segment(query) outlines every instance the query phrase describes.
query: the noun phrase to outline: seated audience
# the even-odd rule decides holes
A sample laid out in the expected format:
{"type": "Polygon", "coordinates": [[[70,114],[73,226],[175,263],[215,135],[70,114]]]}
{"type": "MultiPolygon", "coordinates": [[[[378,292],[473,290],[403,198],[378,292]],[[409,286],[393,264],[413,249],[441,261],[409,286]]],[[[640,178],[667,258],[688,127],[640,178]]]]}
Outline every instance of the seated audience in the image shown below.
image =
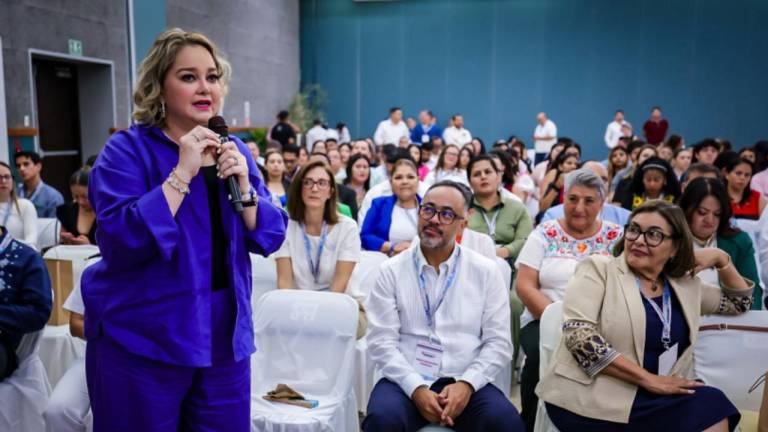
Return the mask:
{"type": "Polygon", "coordinates": [[[680,195],[680,187],[675,175],[670,165],[662,159],[656,157],[652,157],[641,163],[632,178],[632,182],[622,203],[622,207],[628,210],[633,210],[649,200],[663,200],[673,204],[680,195]]]}
{"type": "Polygon", "coordinates": [[[533,228],[531,219],[524,205],[518,201],[502,197],[499,188],[501,177],[492,158],[487,155],[480,155],[472,159],[469,164],[470,183],[474,196],[472,203],[473,213],[469,219],[468,224],[469,228],[475,231],[489,235],[494,241],[497,246],[496,255],[513,265],[528,236],[533,228]]]}
{"type": "Polygon", "coordinates": [[[613,174],[609,188],[609,196],[608,200],[611,202],[618,202],[613,198],[621,184],[626,189],[631,181],[625,179],[631,176],[636,166],[639,164],[638,159],[641,153],[646,147],[649,148],[651,153],[646,153],[645,158],[653,156],[656,154],[655,147],[646,144],[645,142],[637,140],[633,140],[628,143],[626,148],[627,150],[628,159],[626,167],[613,174]]]}
{"type": "Polygon", "coordinates": [[[472,148],[473,154],[475,156],[486,153],[486,149],[483,140],[477,137],[473,137],[473,138],[470,143],[472,148]]]}
{"type": "Polygon", "coordinates": [[[471,143],[465,145],[460,149],[458,162],[457,166],[459,170],[463,170],[466,174],[467,165],[468,167],[469,162],[474,155],[474,150],[471,143]]]}
{"type": "Polygon", "coordinates": [[[612,181],[616,174],[627,167],[629,163],[629,157],[627,149],[621,146],[615,146],[610,152],[608,158],[607,170],[608,178],[608,184],[612,184],[612,181]]]}
{"type": "MultiPolygon", "coordinates": [[[[52,392],[48,405],[43,414],[49,432],[86,432],[88,427],[87,417],[91,408],[86,380],[85,357],[80,357],[71,364],[69,368],[59,380],[52,392]]],[[[62,307],[70,313],[69,326],[70,334],[74,337],[85,340],[84,329],[84,320],[85,308],[79,285],[76,285],[62,307]]]]}
{"type": "Polygon", "coordinates": [[[345,168],[352,153],[352,148],[350,142],[343,142],[339,144],[338,148],[342,164],[345,168]]]}
{"type": "Polygon", "coordinates": [[[419,182],[416,167],[412,160],[407,157],[396,161],[393,166],[390,182],[393,195],[380,197],[373,200],[370,210],[366,214],[360,233],[363,249],[382,252],[390,256],[396,255],[410,247],[411,242],[417,234],[417,219],[418,208],[421,198],[418,194],[418,186],[419,182]]]}
{"type": "Polygon", "coordinates": [[[751,188],[760,192],[763,196],[768,198],[768,140],[763,141],[759,141],[754,147],[756,154],[756,172],[752,177],[751,184],[751,188]]]}
{"type": "Polygon", "coordinates": [[[21,199],[16,196],[11,167],[4,162],[0,162],[0,207],[0,226],[4,226],[8,231],[9,235],[16,239],[20,240],[36,249],[37,239],[38,241],[37,212],[32,202],[26,199],[21,199]]]}
{"type": "Polygon", "coordinates": [[[682,177],[687,171],[691,165],[692,153],[690,149],[683,148],[679,148],[674,151],[673,157],[671,163],[673,170],[678,181],[682,181],[682,177]]]}
{"type": "Polygon", "coordinates": [[[299,160],[301,151],[299,147],[293,144],[289,144],[284,146],[283,145],[282,153],[284,164],[285,172],[284,176],[286,180],[290,181],[300,168],[299,160]]]}
{"type": "Polygon", "coordinates": [[[12,375],[19,365],[16,351],[24,335],[43,329],[49,318],[52,307],[52,293],[50,279],[42,258],[39,253],[29,246],[13,238],[5,227],[0,227],[0,260],[3,264],[0,274],[0,281],[3,288],[0,292],[0,339],[0,382],[12,375]]]}
{"type": "Polygon", "coordinates": [[[544,401],[549,418],[560,431],[616,430],[649,431],[733,431],[740,418],[739,412],[722,392],[693,379],[693,354],[701,314],[740,314],[750,309],[753,283],[739,276],[727,253],[714,247],[693,251],[691,238],[683,212],[674,205],[656,199],[634,210],[623,237],[614,250],[614,257],[594,256],[582,261],[567,288],[564,303],[563,335],[537,391],[544,401]],[[714,267],[719,274],[723,289],[689,277],[689,272],[714,267]]]}
{"type": "Polygon", "coordinates": [[[56,215],[61,224],[60,242],[64,244],[79,245],[96,244],[96,232],[97,230],[96,215],[90,203],[88,193],[88,188],[90,172],[90,168],[82,168],[73,174],[70,179],[70,188],[74,201],[65,204],[57,208],[56,215]]]}
{"type": "Polygon", "coordinates": [[[426,164],[423,162],[422,155],[424,154],[422,151],[422,147],[416,144],[411,144],[408,146],[408,150],[412,158],[416,164],[418,168],[419,180],[423,181],[429,173],[430,171],[426,164]]]}
{"type": "Polygon", "coordinates": [[[539,187],[543,181],[546,174],[547,174],[548,168],[554,161],[562,151],[567,143],[563,141],[559,141],[555,144],[554,144],[547,155],[546,159],[540,162],[535,164],[531,175],[537,187],[539,187]]]}
{"type": "MultiPolygon", "coordinates": [[[[648,159],[657,155],[655,146],[648,144],[642,144],[638,147],[634,147],[630,152],[630,159],[632,162],[627,169],[623,170],[620,174],[621,178],[617,183],[615,178],[616,186],[613,194],[610,199],[611,202],[621,205],[628,199],[631,199],[631,190],[633,178],[638,171],[639,166],[648,159]]],[[[633,142],[634,145],[639,142],[633,142]]]]}
{"type": "Polygon", "coordinates": [[[697,178],[704,177],[719,180],[721,179],[720,172],[717,168],[712,165],[697,163],[692,163],[689,168],[688,171],[684,174],[681,186],[682,191],[684,191],[689,183],[697,178]]]}
{"type": "MultiPolygon", "coordinates": [[[[700,178],[691,182],[679,200],[679,205],[685,214],[694,242],[694,250],[710,247],[716,247],[728,253],[738,272],[745,277],[755,282],[755,288],[753,294],[753,309],[760,309],[762,305],[762,289],[758,284],[759,278],[755,258],[755,250],[750,236],[739,229],[731,226],[730,221],[732,212],[728,196],[725,188],[721,182],[715,179],[700,178]]],[[[715,285],[720,285],[718,273],[712,269],[703,269],[697,274],[702,281],[715,285]]]]}
{"type": "Polygon", "coordinates": [[[657,150],[658,157],[664,160],[670,164],[674,155],[674,150],[670,147],[665,144],[662,144],[658,145],[657,150]]]}
{"type": "Polygon", "coordinates": [[[354,154],[350,157],[346,166],[346,175],[343,184],[354,191],[356,195],[356,200],[359,209],[362,204],[364,198],[370,187],[370,181],[371,173],[370,160],[363,154],[354,154]]]}
{"type": "Polygon", "coordinates": [[[278,288],[283,289],[291,288],[342,293],[346,291],[350,276],[356,264],[360,259],[360,241],[356,223],[350,218],[337,213],[336,186],[329,168],[322,160],[315,160],[308,163],[300,170],[290,188],[287,209],[290,218],[284,243],[275,254],[277,269],[278,288]]]}
{"type": "MultiPolygon", "coordinates": [[[[629,216],[631,212],[621,207],[605,202],[599,215],[598,218],[615,224],[622,227],[627,223],[629,216]]],[[[583,164],[582,168],[587,169],[593,172],[602,180],[605,185],[609,184],[606,168],[601,163],[593,161],[588,161],[583,164]]],[[[564,215],[564,204],[559,204],[548,209],[541,218],[541,222],[556,219],[561,219],[564,215]]],[[[567,197],[568,190],[565,191],[567,197]]],[[[621,147],[615,147],[615,149],[621,147]]]]}
{"type": "Polygon", "coordinates": [[[705,139],[693,145],[693,161],[699,163],[710,164],[714,164],[714,162],[721,150],[720,144],[714,139],[705,139]]]}
{"type": "Polygon", "coordinates": [[[730,198],[734,218],[739,219],[745,219],[758,220],[768,202],[768,199],[758,192],[751,189],[750,182],[754,168],[753,164],[748,161],[739,158],[728,161],[723,170],[724,174],[724,182],[727,187],[728,194],[730,198]]]}
{"type": "Polygon", "coordinates": [[[20,198],[25,198],[32,202],[36,209],[38,217],[43,218],[52,218],[56,217],[56,210],[60,205],[64,204],[64,199],[61,193],[52,187],[44,183],[41,178],[42,162],[39,154],[33,152],[23,151],[15,154],[14,157],[16,167],[22,180],[18,187],[18,194],[20,198]]]}
{"type": "Polygon", "coordinates": [[[419,241],[401,254],[383,264],[369,299],[369,315],[371,330],[368,336],[369,354],[383,376],[373,389],[362,428],[365,432],[416,431],[430,423],[438,423],[459,431],[522,432],[523,426],[514,405],[491,382],[512,358],[508,289],[501,281],[500,271],[495,263],[456,243],[455,238],[465,227],[470,198],[454,182],[446,181],[432,186],[419,209],[419,241]]]}
{"type": "Polygon", "coordinates": [[[546,306],[555,301],[563,300],[568,282],[573,276],[578,263],[593,254],[610,255],[613,246],[620,236],[622,227],[599,218],[607,192],[606,184],[593,172],[586,169],[579,169],[565,177],[565,189],[564,214],[562,218],[543,222],[531,233],[517,259],[517,294],[525,306],[521,321],[520,343],[526,355],[526,359],[521,376],[522,416],[529,431],[533,429],[537,407],[537,399],[534,390],[539,379],[539,319],[546,306]]]}
{"type": "Polygon", "coordinates": [[[276,150],[271,150],[266,153],[265,162],[265,167],[267,174],[265,177],[267,189],[269,190],[271,196],[271,200],[274,205],[284,208],[287,200],[287,192],[291,182],[285,176],[285,166],[282,153],[276,150]]]}
{"type": "Polygon", "coordinates": [[[551,207],[563,202],[563,188],[565,175],[570,172],[578,168],[579,159],[577,155],[563,151],[558,156],[552,163],[544,179],[541,183],[539,209],[541,214],[551,207]]]}
{"type": "MultiPolygon", "coordinates": [[[[337,208],[340,213],[356,220],[358,213],[358,208],[356,195],[355,191],[344,185],[336,183],[337,208]]],[[[321,161],[327,165],[330,170],[331,167],[330,160],[327,154],[321,153],[313,153],[307,162],[321,161]]]]}
{"type": "MultiPolygon", "coordinates": [[[[410,154],[406,149],[396,149],[388,155],[383,166],[387,181],[373,185],[373,171],[371,174],[371,187],[364,197],[363,202],[359,209],[358,218],[359,225],[362,226],[368,211],[371,207],[373,200],[379,197],[393,195],[390,178],[394,164],[401,159],[407,159],[412,161],[410,154]]],[[[420,197],[426,192],[427,188],[424,182],[419,182],[417,192],[420,197]]]]}
{"type": "Polygon", "coordinates": [[[311,153],[313,154],[317,153],[326,154],[327,152],[326,141],[324,140],[319,140],[315,142],[311,148],[311,153]]]}
{"type": "Polygon", "coordinates": [[[346,166],[342,162],[340,153],[337,148],[328,149],[326,154],[329,160],[330,165],[331,169],[334,174],[335,181],[339,184],[343,184],[343,182],[346,177],[346,166]]]}
{"type": "Polygon", "coordinates": [[[757,164],[757,155],[753,147],[746,147],[739,150],[738,154],[740,158],[747,160],[753,164],[757,164]]]}
{"type": "Polygon", "coordinates": [[[429,172],[424,181],[427,186],[431,185],[444,180],[449,180],[458,182],[468,184],[466,170],[462,170],[459,165],[460,148],[456,145],[452,144],[446,144],[443,148],[439,158],[433,170],[429,172]]]}

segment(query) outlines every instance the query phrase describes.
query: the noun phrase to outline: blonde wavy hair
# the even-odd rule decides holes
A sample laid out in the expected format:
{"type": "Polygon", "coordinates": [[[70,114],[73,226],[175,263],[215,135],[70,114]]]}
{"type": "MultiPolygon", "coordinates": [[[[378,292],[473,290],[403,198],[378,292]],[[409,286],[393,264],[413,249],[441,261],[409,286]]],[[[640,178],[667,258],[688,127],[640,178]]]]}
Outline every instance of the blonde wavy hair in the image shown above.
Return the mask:
{"type": "Polygon", "coordinates": [[[161,127],[165,126],[165,119],[161,110],[163,85],[167,73],[172,66],[178,53],[184,46],[197,45],[204,47],[211,55],[215,63],[223,96],[226,94],[231,73],[231,66],[213,42],[201,33],[185,31],[179,28],[173,28],[167,30],[158,36],[145,59],[140,63],[139,76],[133,96],[134,102],[133,118],[137,123],[161,127]]]}

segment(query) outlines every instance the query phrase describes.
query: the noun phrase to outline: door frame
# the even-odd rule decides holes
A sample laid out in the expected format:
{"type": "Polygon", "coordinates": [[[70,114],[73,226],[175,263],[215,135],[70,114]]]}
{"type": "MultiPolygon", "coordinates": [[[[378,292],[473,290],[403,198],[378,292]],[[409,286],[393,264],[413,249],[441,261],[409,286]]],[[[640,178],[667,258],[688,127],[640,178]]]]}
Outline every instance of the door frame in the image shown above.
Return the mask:
{"type": "MultiPolygon", "coordinates": [[[[109,68],[110,78],[112,126],[117,125],[116,106],[115,77],[115,68],[113,60],[104,59],[85,56],[78,56],[57,52],[32,48],[28,48],[28,72],[32,127],[39,128],[36,95],[36,85],[35,81],[33,63],[35,59],[56,60],[76,65],[105,66],[109,68]]],[[[34,137],[34,145],[36,153],[41,153],[39,134],[34,137]]],[[[81,141],[80,146],[83,153],[80,155],[85,159],[83,144],[81,141]]]]}
{"type": "Polygon", "coordinates": [[[4,70],[3,58],[2,37],[0,37],[0,160],[12,165],[10,160],[8,140],[7,123],[7,119],[5,91],[4,70]]]}

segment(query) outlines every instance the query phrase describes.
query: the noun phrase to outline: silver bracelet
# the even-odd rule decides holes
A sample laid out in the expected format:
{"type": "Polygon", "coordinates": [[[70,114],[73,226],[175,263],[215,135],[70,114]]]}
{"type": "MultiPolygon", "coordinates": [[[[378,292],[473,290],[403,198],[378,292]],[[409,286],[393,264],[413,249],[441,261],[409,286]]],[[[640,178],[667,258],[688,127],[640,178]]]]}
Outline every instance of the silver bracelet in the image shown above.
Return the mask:
{"type": "Polygon", "coordinates": [[[166,180],[165,183],[169,184],[171,187],[180,193],[186,195],[190,193],[189,184],[185,182],[178,177],[176,173],[176,169],[174,168],[166,180]]]}

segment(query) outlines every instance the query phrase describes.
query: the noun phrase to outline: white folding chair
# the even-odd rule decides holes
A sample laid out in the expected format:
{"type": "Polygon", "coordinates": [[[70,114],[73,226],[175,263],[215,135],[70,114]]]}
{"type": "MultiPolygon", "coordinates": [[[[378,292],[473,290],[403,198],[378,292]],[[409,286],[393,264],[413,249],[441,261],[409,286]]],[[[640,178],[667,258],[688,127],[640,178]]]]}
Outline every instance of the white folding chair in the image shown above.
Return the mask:
{"type": "Polygon", "coordinates": [[[51,393],[51,387],[48,381],[45,370],[38,355],[38,351],[42,330],[25,335],[16,351],[19,363],[18,369],[9,377],[0,383],[0,431],[7,432],[45,432],[45,426],[42,414],[46,407],[51,393]]]}
{"type": "MultiPolygon", "coordinates": [[[[540,361],[539,370],[540,376],[544,376],[548,369],[553,354],[560,342],[562,335],[563,311],[563,305],[562,301],[557,301],[547,306],[542,315],[540,321],[540,361]]],[[[536,432],[558,432],[558,430],[551,422],[547,414],[543,400],[539,400],[537,408],[537,412],[534,430],[536,432]]]]}
{"type": "Polygon", "coordinates": [[[277,290],[263,294],[254,312],[257,352],[252,358],[252,383],[251,414],[253,431],[285,431],[308,432],[354,431],[358,429],[357,405],[352,385],[354,369],[354,348],[358,318],[358,303],[349,296],[325,292],[294,290],[277,290]],[[306,397],[319,402],[318,407],[310,409],[266,401],[261,397],[281,383],[285,384],[306,397]]]}
{"type": "MultiPolygon", "coordinates": [[[[754,283],[759,283],[763,290],[765,296],[766,286],[765,276],[768,275],[766,268],[761,269],[760,261],[761,262],[760,252],[761,248],[768,247],[761,238],[761,226],[762,220],[735,219],[737,227],[749,235],[752,241],[755,253],[754,259],[758,270],[758,280],[754,283]]],[[[768,222],[768,218],[762,218],[764,219],[768,222]]]]}
{"type": "Polygon", "coordinates": [[[37,227],[38,233],[37,246],[39,250],[54,246],[59,243],[61,225],[57,218],[37,218],[37,227]]]}
{"type": "Polygon", "coordinates": [[[768,367],[768,332],[733,329],[733,326],[761,327],[768,330],[768,311],[750,311],[740,316],[727,316],[713,315],[702,317],[701,326],[716,325],[722,329],[710,330],[700,330],[694,353],[695,375],[709,385],[722,390],[735,406],[741,410],[759,411],[763,392],[757,391],[750,394],[748,390],[753,383],[768,367]]]}
{"type": "Polygon", "coordinates": [[[254,309],[261,296],[269,291],[277,289],[277,282],[276,263],[273,256],[266,257],[250,253],[252,276],[252,290],[251,303],[254,309]]]}

